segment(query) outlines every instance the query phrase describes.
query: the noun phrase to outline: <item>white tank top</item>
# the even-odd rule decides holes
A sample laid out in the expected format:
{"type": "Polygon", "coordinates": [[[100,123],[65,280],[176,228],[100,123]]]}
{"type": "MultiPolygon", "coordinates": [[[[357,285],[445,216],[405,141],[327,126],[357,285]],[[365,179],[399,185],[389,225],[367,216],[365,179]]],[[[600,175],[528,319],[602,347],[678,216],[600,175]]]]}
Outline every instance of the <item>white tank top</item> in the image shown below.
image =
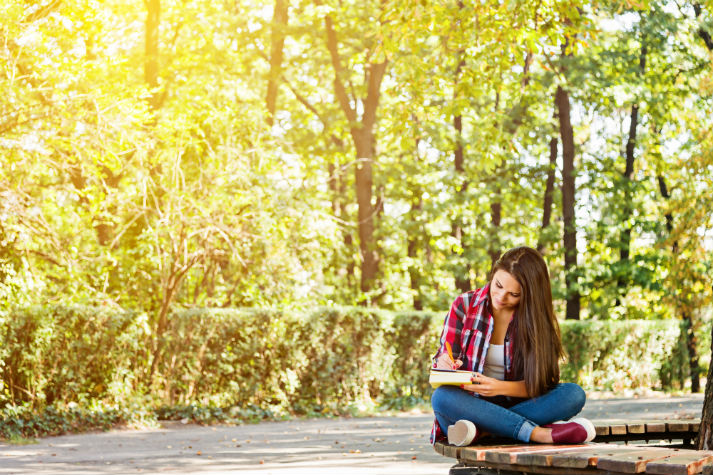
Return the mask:
{"type": "Polygon", "coordinates": [[[500,380],[504,380],[504,345],[500,345],[490,344],[487,352],[486,359],[483,371],[483,375],[500,380]]]}

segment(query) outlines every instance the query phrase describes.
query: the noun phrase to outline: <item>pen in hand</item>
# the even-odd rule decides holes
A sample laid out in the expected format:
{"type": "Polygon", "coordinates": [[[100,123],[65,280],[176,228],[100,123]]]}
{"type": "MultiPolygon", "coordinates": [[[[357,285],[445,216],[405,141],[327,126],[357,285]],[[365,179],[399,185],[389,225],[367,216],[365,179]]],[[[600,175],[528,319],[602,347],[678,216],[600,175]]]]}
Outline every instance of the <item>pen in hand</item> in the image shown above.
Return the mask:
{"type": "Polygon", "coordinates": [[[455,361],[453,357],[452,350],[450,343],[446,341],[445,343],[446,349],[450,358],[450,359],[454,366],[455,365],[455,361]]]}
{"type": "Polygon", "coordinates": [[[455,370],[462,366],[462,364],[463,364],[461,360],[457,360],[453,357],[452,348],[449,342],[445,342],[445,346],[447,351],[448,356],[450,360],[451,366],[450,370],[451,369],[455,370]]]}

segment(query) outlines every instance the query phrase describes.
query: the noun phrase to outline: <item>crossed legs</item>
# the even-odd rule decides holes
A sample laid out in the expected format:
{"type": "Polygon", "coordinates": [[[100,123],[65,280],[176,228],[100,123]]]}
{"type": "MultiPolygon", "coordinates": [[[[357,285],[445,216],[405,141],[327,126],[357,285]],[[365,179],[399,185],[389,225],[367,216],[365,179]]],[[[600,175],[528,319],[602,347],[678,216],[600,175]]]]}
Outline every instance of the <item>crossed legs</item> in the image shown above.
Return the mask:
{"type": "Polygon", "coordinates": [[[479,397],[474,397],[471,393],[457,387],[449,386],[441,386],[434,391],[431,401],[437,421],[443,431],[446,432],[449,426],[462,419],[471,420],[479,429],[497,436],[511,438],[526,442],[552,442],[551,429],[540,427],[556,421],[567,420],[579,413],[583,407],[586,399],[585,392],[575,383],[561,383],[553,389],[538,397],[529,399],[507,408],[479,397]]]}

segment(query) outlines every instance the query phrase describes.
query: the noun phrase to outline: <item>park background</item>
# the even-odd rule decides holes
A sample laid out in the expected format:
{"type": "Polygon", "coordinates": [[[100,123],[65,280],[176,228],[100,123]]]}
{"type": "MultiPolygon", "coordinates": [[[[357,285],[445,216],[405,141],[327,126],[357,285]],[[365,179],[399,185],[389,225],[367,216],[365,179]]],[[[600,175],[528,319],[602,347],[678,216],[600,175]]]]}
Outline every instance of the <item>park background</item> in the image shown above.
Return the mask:
{"type": "Polygon", "coordinates": [[[698,391],[710,361],[713,179],[713,6],[703,1],[335,1],[58,1],[1,1],[0,133],[0,435],[22,437],[168,418],[237,422],[306,415],[358,414],[385,408],[404,409],[428,400],[426,368],[446,312],[455,295],[484,284],[493,260],[506,248],[526,244],[541,250],[549,266],[568,359],[563,364],[563,377],[598,391],[698,391]]]}

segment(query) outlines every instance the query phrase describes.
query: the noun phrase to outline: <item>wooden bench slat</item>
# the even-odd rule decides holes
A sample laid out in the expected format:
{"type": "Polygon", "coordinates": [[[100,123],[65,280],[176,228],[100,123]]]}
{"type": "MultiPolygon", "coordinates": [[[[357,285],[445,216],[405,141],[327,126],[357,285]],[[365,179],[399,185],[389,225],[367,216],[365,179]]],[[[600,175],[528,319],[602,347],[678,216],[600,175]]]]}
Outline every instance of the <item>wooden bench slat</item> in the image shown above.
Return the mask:
{"type": "Polygon", "coordinates": [[[462,448],[463,447],[459,447],[452,445],[444,445],[444,451],[443,455],[448,457],[455,458],[459,458],[459,454],[462,448]]]}
{"type": "Polygon", "coordinates": [[[679,449],[652,448],[651,449],[637,450],[629,452],[625,452],[611,456],[600,457],[596,466],[598,470],[608,470],[613,472],[632,473],[637,473],[644,472],[646,466],[650,461],[663,459],[678,454],[679,449]]]}
{"type": "Polygon", "coordinates": [[[590,444],[588,448],[582,448],[566,453],[554,455],[552,458],[552,466],[556,467],[571,468],[586,468],[589,466],[596,466],[599,458],[603,456],[612,456],[617,453],[635,450],[640,450],[640,448],[634,448],[622,445],[612,445],[608,444],[594,445],[590,444]]]}
{"type": "MultiPolygon", "coordinates": [[[[512,475],[595,475],[598,473],[591,468],[581,469],[547,467],[513,464],[502,464],[487,462],[480,462],[471,466],[475,468],[474,473],[479,473],[491,475],[495,475],[496,473],[512,475]]],[[[620,474],[602,473],[601,475],[622,475],[620,474]]]]}
{"type": "Polygon", "coordinates": [[[619,420],[614,419],[610,420],[598,421],[594,424],[598,435],[624,435],[623,427],[627,427],[628,433],[637,434],[650,432],[661,433],[669,431],[678,432],[692,431],[697,432],[701,421],[697,419],[691,420],[637,420],[633,421],[629,420],[619,420]]]}
{"type": "Polygon", "coordinates": [[[578,445],[558,446],[550,446],[549,450],[544,449],[540,451],[538,451],[515,453],[515,463],[522,465],[548,467],[552,467],[552,461],[554,456],[565,454],[572,451],[580,450],[589,446],[582,444],[578,445]]]}
{"type": "Polygon", "coordinates": [[[632,434],[642,434],[646,432],[646,423],[637,421],[636,422],[632,421],[633,422],[627,423],[627,433],[632,434]]]}
{"type": "Polygon", "coordinates": [[[646,431],[648,432],[652,432],[661,433],[666,431],[666,422],[664,421],[652,421],[646,423],[646,431]]]}
{"type": "Polygon", "coordinates": [[[516,463],[517,455],[527,453],[549,451],[569,447],[567,446],[543,445],[521,445],[510,447],[487,450],[485,454],[485,461],[497,463],[512,464],[516,463]]]}
{"type": "Polygon", "coordinates": [[[672,432],[687,432],[689,429],[689,421],[668,421],[666,425],[667,427],[667,431],[672,432]]]}
{"type": "MultiPolygon", "coordinates": [[[[460,453],[460,460],[472,462],[480,462],[485,461],[485,455],[489,450],[507,448],[517,446],[513,444],[513,445],[482,446],[473,446],[463,447],[460,453]]],[[[522,444],[518,444],[518,446],[522,444]]]]}
{"type": "Polygon", "coordinates": [[[701,472],[703,465],[713,461],[713,452],[705,451],[692,451],[692,453],[682,453],[662,460],[650,462],[646,466],[646,474],[672,475],[693,475],[701,472]]]}

